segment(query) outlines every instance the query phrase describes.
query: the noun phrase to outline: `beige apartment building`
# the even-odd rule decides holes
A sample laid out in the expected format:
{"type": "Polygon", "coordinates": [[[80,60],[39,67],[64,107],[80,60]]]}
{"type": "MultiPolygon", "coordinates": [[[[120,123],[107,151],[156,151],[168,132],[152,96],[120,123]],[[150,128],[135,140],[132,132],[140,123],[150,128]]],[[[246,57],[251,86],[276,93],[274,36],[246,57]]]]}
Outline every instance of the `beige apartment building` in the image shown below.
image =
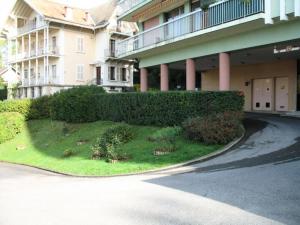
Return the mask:
{"type": "Polygon", "coordinates": [[[130,37],[136,30],[135,24],[126,22],[117,22],[117,7],[115,1],[108,1],[98,7],[88,10],[76,8],[46,0],[17,0],[14,5],[6,21],[5,26],[0,33],[8,40],[8,63],[21,77],[17,95],[21,98],[34,98],[55,93],[61,90],[80,85],[94,84],[102,86],[109,92],[124,90],[133,86],[133,60],[121,60],[116,57],[115,41],[130,37]]]}

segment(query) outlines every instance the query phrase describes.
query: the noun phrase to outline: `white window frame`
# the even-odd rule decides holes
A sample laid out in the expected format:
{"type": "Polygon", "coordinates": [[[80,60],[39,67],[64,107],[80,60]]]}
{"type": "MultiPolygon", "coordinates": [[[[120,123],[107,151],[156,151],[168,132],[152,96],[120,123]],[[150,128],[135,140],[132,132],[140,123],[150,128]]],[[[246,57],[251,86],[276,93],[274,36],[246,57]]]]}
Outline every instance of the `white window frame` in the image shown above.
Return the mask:
{"type": "Polygon", "coordinates": [[[77,64],[76,71],[76,80],[79,81],[83,81],[84,79],[84,64],[77,64]]]}
{"type": "Polygon", "coordinates": [[[76,46],[77,52],[80,53],[84,53],[84,38],[82,37],[77,37],[76,46]]]}

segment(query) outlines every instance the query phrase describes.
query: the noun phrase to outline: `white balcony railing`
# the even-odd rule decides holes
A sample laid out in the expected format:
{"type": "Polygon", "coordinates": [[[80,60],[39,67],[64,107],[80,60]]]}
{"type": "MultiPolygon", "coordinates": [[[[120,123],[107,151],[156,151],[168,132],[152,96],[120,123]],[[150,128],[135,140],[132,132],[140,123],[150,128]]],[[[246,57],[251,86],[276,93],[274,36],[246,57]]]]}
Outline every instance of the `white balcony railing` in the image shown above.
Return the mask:
{"type": "Polygon", "coordinates": [[[33,20],[28,22],[23,26],[17,29],[17,35],[20,35],[31,31],[45,26],[48,24],[44,21],[46,20],[41,19],[39,20],[33,20]]]}
{"type": "Polygon", "coordinates": [[[48,79],[41,75],[36,78],[34,73],[34,75],[30,77],[32,78],[30,80],[27,78],[25,78],[22,82],[22,86],[37,86],[49,84],[60,84],[60,80],[59,77],[52,77],[50,74],[50,77],[48,79]]]}
{"type": "Polygon", "coordinates": [[[139,4],[145,1],[146,0],[120,0],[118,3],[118,5],[120,9],[119,15],[121,15],[125,13],[133,8],[139,4]]]}
{"type": "Polygon", "coordinates": [[[198,10],[157,26],[126,39],[119,42],[117,42],[117,57],[121,57],[131,52],[165,41],[174,39],[190,33],[192,33],[229,22],[240,19],[245,17],[264,12],[264,0],[251,0],[247,1],[237,0],[227,0],[211,5],[207,11],[198,10]]]}
{"type": "Polygon", "coordinates": [[[29,52],[28,50],[23,53],[18,53],[9,57],[9,62],[12,63],[16,62],[17,61],[21,61],[30,58],[38,57],[43,56],[47,56],[45,55],[52,56],[59,56],[60,50],[59,52],[60,48],[58,46],[52,47],[53,46],[49,46],[49,50],[48,51],[43,48],[35,49],[31,50],[29,54],[29,52]]]}

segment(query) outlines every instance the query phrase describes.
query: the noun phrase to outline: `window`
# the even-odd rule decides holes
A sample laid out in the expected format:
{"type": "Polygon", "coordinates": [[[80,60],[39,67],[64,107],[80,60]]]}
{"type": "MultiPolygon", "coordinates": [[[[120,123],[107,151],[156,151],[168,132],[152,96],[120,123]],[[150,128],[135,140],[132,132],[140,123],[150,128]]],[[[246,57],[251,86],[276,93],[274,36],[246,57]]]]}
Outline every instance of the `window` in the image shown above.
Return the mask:
{"type": "Polygon", "coordinates": [[[42,87],[39,87],[39,97],[43,96],[42,95],[42,87]]]}
{"type": "Polygon", "coordinates": [[[57,76],[57,66],[56,65],[52,65],[52,78],[56,78],[57,76]]]}
{"type": "Polygon", "coordinates": [[[27,88],[24,88],[24,95],[26,99],[27,97],[27,88]]]}
{"type": "Polygon", "coordinates": [[[200,9],[200,1],[198,0],[192,0],[191,3],[191,10],[192,12],[200,9]]]}
{"type": "Polygon", "coordinates": [[[53,36],[52,39],[52,47],[55,48],[56,48],[56,42],[57,44],[56,40],[56,36],[53,36]]]}
{"type": "Polygon", "coordinates": [[[77,80],[83,80],[84,69],[84,65],[80,64],[78,65],[77,66],[77,80]]]}
{"type": "Polygon", "coordinates": [[[78,37],[77,40],[77,52],[83,53],[84,49],[83,44],[83,38],[82,37],[78,37]]]}
{"type": "Polygon", "coordinates": [[[27,79],[28,77],[28,70],[26,68],[24,71],[24,78],[27,79]]]}
{"type": "Polygon", "coordinates": [[[112,57],[115,57],[115,40],[111,39],[110,40],[110,53],[112,57]]]}
{"type": "Polygon", "coordinates": [[[30,70],[30,78],[34,78],[35,74],[34,73],[34,69],[32,67],[30,70]]]}
{"type": "Polygon", "coordinates": [[[125,68],[121,68],[121,77],[122,81],[127,81],[127,69],[125,68]]]}
{"type": "Polygon", "coordinates": [[[115,67],[109,67],[109,79],[112,80],[116,80],[115,71],[115,67]]]}
{"type": "Polygon", "coordinates": [[[35,90],[33,86],[31,89],[31,98],[35,98],[35,90]]]}

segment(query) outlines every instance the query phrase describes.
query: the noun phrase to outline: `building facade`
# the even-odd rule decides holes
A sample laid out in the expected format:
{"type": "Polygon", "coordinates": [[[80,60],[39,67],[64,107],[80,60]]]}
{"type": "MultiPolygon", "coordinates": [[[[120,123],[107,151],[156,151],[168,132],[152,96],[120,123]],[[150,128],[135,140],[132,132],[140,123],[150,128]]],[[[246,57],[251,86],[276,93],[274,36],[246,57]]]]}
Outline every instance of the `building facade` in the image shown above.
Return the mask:
{"type": "Polygon", "coordinates": [[[9,66],[13,67],[17,73],[21,74],[21,81],[18,91],[19,98],[34,98],[55,93],[61,90],[80,85],[88,85],[93,84],[102,86],[108,91],[120,91],[133,86],[133,61],[115,58],[116,54],[115,41],[130,37],[135,31],[135,26],[129,23],[124,22],[117,23],[116,16],[116,2],[110,1],[98,7],[102,10],[101,16],[97,16],[94,9],[87,10],[75,8],[54,2],[45,0],[17,0],[6,22],[5,26],[2,30],[2,34],[8,41],[8,60],[9,66]]]}
{"type": "Polygon", "coordinates": [[[245,94],[245,111],[282,112],[299,110],[300,78],[300,0],[223,0],[219,1],[191,0],[162,0],[158,1],[144,0],[123,0],[118,3],[122,11],[118,20],[133,22],[137,22],[140,29],[139,33],[117,43],[118,57],[125,59],[135,58],[139,60],[141,84],[141,90],[146,91],[150,88],[148,83],[150,71],[158,68],[161,92],[170,90],[170,82],[177,73],[183,73],[186,79],[177,86],[184,86],[186,90],[203,90],[207,91],[216,90],[239,90],[245,94]]]}

